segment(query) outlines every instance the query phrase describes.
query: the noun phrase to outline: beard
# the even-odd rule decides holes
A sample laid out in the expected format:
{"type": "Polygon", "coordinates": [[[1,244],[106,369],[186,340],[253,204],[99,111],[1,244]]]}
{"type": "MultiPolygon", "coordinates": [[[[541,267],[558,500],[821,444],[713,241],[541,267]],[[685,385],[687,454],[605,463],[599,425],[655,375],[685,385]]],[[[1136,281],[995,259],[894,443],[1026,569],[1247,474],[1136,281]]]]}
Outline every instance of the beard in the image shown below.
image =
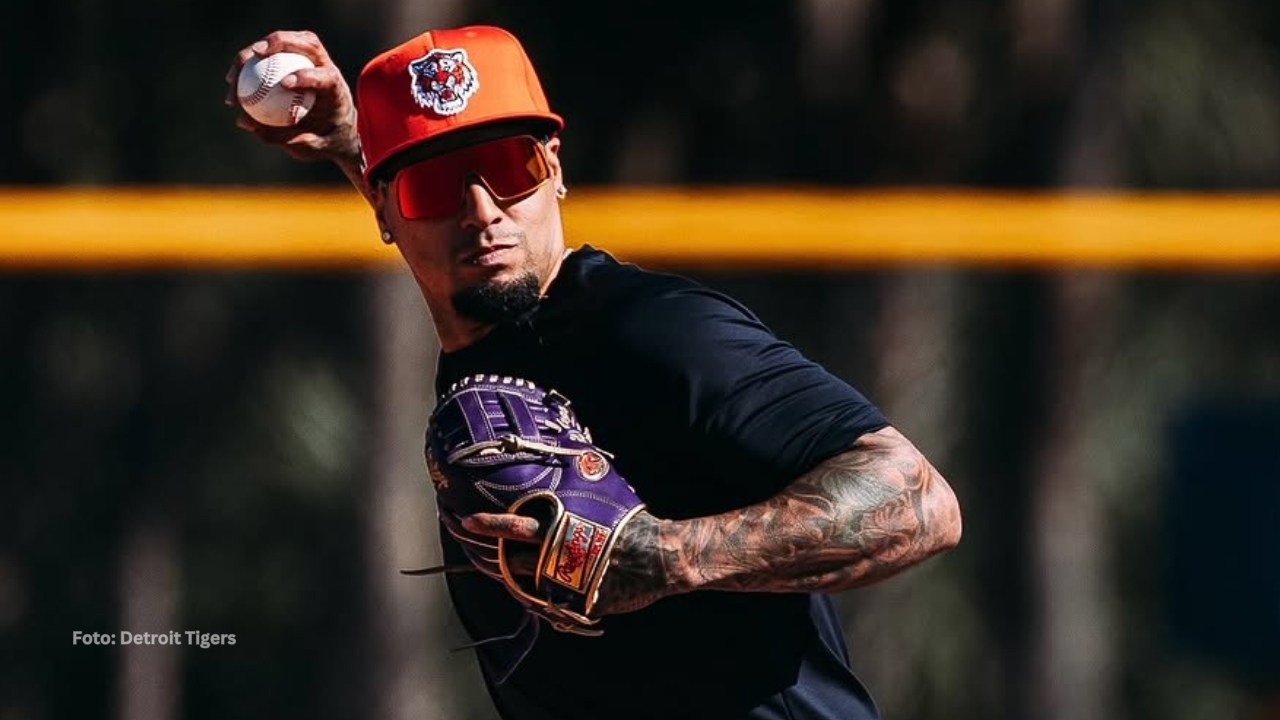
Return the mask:
{"type": "Polygon", "coordinates": [[[485,324],[494,324],[517,321],[534,311],[540,299],[540,284],[534,272],[528,272],[508,282],[485,282],[456,292],[451,298],[454,309],[461,315],[485,324]]]}

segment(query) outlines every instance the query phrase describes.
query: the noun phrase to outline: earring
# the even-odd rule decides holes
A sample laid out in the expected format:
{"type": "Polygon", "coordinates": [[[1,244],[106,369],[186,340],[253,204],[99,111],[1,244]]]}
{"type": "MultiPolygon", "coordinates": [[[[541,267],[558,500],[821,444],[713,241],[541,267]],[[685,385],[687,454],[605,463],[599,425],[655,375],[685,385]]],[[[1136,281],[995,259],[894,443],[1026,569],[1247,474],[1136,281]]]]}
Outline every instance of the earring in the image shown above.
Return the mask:
{"type": "Polygon", "coordinates": [[[558,199],[564,199],[567,194],[567,188],[563,185],[559,185],[556,189],[555,193],[558,199]]]}
{"type": "Polygon", "coordinates": [[[392,240],[392,234],[388,231],[383,231],[381,235],[382,241],[386,244],[391,244],[392,240]]]}

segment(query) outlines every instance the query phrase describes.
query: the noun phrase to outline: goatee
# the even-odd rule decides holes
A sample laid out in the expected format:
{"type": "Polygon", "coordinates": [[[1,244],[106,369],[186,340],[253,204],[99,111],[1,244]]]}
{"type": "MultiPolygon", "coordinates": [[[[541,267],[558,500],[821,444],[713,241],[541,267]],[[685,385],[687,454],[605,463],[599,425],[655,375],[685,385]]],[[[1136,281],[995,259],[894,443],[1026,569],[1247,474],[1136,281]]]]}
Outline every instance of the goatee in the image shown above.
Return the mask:
{"type": "Polygon", "coordinates": [[[459,314],[485,324],[495,324],[517,321],[530,313],[537,307],[540,297],[540,284],[535,274],[529,272],[507,282],[486,282],[459,291],[452,296],[453,307],[459,314]]]}

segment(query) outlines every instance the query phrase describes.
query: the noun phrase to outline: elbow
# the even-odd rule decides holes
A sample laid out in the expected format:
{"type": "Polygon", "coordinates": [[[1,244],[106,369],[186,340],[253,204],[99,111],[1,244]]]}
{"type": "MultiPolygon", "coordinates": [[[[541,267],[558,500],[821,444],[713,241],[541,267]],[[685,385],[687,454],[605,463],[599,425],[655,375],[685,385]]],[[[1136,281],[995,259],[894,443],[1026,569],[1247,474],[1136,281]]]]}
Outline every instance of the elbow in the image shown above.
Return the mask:
{"type": "Polygon", "coordinates": [[[940,553],[956,547],[960,542],[963,528],[961,508],[955,493],[942,476],[934,469],[928,490],[924,497],[923,516],[926,520],[928,543],[931,547],[932,553],[940,553]]]}
{"type": "Polygon", "coordinates": [[[922,452],[896,430],[889,428],[880,433],[894,444],[895,465],[902,473],[904,495],[914,508],[914,543],[924,557],[950,550],[959,544],[962,533],[962,524],[960,504],[953,490],[944,477],[922,452]]]}

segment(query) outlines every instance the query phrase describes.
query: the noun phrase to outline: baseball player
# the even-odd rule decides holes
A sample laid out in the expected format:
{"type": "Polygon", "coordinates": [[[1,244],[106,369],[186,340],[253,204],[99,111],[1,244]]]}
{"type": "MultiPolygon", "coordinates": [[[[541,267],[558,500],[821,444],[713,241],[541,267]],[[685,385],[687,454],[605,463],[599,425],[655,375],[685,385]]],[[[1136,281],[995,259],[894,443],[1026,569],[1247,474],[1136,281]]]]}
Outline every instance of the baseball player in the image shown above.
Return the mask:
{"type": "Polygon", "coordinates": [[[958,502],[941,474],[864,396],[780,340],[740,303],[689,280],[624,264],[591,245],[568,248],[560,217],[567,186],[560,159],[562,118],[551,111],[531,62],[515,37],[496,27],[470,27],[427,31],[373,58],[361,71],[354,96],[315,34],[278,31],[240,52],[227,80],[252,53],[301,52],[317,63],[284,83],[317,92],[316,105],[298,127],[265,128],[240,114],[240,126],[298,158],[333,160],[370,201],[384,242],[397,246],[428,303],[442,349],[437,370],[442,403],[433,420],[428,461],[443,507],[460,479],[478,478],[481,495],[517,476],[537,484],[550,475],[522,466],[502,477],[484,475],[486,463],[527,461],[549,452],[573,457],[555,462],[557,515],[517,512],[501,503],[442,513],[441,543],[449,565],[482,570],[446,575],[455,611],[477,645],[480,668],[499,714],[508,720],[598,718],[864,719],[878,717],[873,700],[853,673],[830,594],[879,581],[956,545],[962,532],[958,502]],[[564,552],[575,569],[587,558],[602,558],[586,603],[575,609],[519,589],[520,578],[553,566],[547,552],[564,552]],[[591,496],[626,511],[608,521],[577,518],[602,541],[573,546],[568,532],[548,551],[549,535],[568,514],[570,479],[604,488],[591,496]],[[504,545],[513,558],[498,566],[492,551],[504,545]]]}

